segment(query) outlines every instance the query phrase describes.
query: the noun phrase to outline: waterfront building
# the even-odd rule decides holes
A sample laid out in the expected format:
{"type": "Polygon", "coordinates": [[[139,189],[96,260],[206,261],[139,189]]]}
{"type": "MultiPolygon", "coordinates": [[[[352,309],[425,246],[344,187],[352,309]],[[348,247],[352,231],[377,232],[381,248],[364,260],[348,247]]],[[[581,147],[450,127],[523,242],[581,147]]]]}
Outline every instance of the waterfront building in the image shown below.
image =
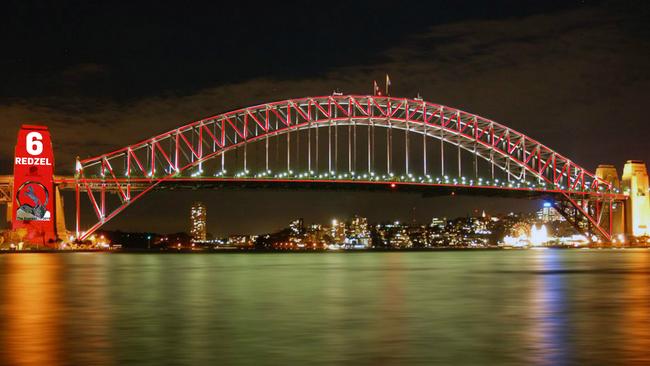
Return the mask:
{"type": "Polygon", "coordinates": [[[344,243],[346,237],[345,234],[346,230],[346,226],[345,222],[337,220],[338,219],[333,219],[332,221],[331,232],[331,236],[335,244],[340,244],[344,243]]]}
{"type": "Polygon", "coordinates": [[[361,217],[355,215],[352,220],[347,231],[347,235],[345,240],[346,244],[356,248],[366,248],[370,247],[371,243],[370,236],[370,232],[368,226],[367,218],[361,217]]]}
{"type": "Polygon", "coordinates": [[[289,227],[292,236],[300,236],[300,235],[304,234],[305,230],[304,225],[304,221],[301,217],[290,222],[289,227]]]}
{"type": "Polygon", "coordinates": [[[200,202],[196,202],[191,206],[190,219],[190,233],[192,241],[196,242],[205,241],[207,237],[207,209],[204,203],[200,202]]]}
{"type": "Polygon", "coordinates": [[[438,230],[443,230],[447,222],[447,219],[445,218],[441,218],[433,217],[430,224],[430,228],[438,230]]]}
{"type": "Polygon", "coordinates": [[[550,202],[544,202],[541,209],[536,212],[538,220],[543,223],[547,223],[555,221],[565,221],[564,217],[556,210],[552,206],[550,202]]]}
{"type": "Polygon", "coordinates": [[[626,201],[625,208],[626,225],[625,231],[628,236],[646,236],[650,235],[650,205],[649,182],[646,166],[644,162],[636,160],[630,160],[625,163],[622,177],[621,184],[624,193],[628,194],[630,198],[626,201]]]}

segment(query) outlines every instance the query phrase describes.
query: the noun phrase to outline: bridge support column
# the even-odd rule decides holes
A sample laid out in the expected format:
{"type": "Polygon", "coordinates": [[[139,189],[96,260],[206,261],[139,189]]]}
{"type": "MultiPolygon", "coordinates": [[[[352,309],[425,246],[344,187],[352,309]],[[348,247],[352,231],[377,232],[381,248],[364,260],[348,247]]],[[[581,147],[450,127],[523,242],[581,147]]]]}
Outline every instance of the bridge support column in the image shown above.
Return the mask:
{"type": "Polygon", "coordinates": [[[11,227],[12,218],[13,210],[13,204],[11,201],[6,203],[6,221],[7,227],[11,227]]]}
{"type": "MultiPolygon", "coordinates": [[[[611,202],[612,208],[611,221],[612,225],[611,230],[613,237],[617,240],[619,235],[625,233],[624,208],[624,204],[621,202],[611,202]]],[[[596,177],[611,183],[614,188],[620,190],[621,186],[616,168],[614,165],[601,164],[597,168],[595,172],[596,177]]]]}
{"type": "Polygon", "coordinates": [[[8,179],[5,186],[4,182],[0,182],[0,204],[5,202],[6,206],[6,227],[10,229],[12,224],[13,204],[13,198],[14,194],[13,187],[13,179],[8,179]]]}
{"type": "Polygon", "coordinates": [[[623,192],[628,194],[629,197],[625,205],[625,231],[627,235],[636,237],[650,235],[650,208],[649,185],[646,163],[636,160],[630,160],[625,163],[622,178],[622,185],[623,192]]]}
{"type": "Polygon", "coordinates": [[[64,208],[64,201],[62,196],[60,192],[60,189],[57,185],[55,188],[55,227],[57,238],[61,240],[66,240],[67,232],[65,221],[64,208]]]}

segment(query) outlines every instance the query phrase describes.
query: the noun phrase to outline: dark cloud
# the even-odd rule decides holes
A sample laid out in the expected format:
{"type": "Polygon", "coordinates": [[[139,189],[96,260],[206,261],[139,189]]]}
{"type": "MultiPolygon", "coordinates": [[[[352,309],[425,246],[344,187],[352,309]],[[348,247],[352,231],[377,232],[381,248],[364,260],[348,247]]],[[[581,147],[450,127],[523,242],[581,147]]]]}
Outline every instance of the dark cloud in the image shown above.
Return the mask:
{"type": "MultiPolygon", "coordinates": [[[[73,92],[8,98],[0,108],[0,125],[7,132],[0,137],[0,155],[11,156],[16,132],[21,123],[45,123],[53,130],[59,172],[71,173],[75,155],[92,156],[132,143],[185,123],[239,107],[285,98],[328,94],[335,89],[353,93],[370,93],[373,79],[381,80],[385,72],[390,73],[396,96],[414,96],[419,92],[427,100],[456,107],[493,119],[527,134],[592,170],[601,162],[621,165],[628,159],[650,160],[646,137],[650,131],[646,121],[645,105],[650,87],[650,38],[646,21],[648,13],[643,4],[590,3],[582,6],[501,16],[459,18],[425,27],[422,21],[399,35],[355,55],[347,62],[331,47],[315,54],[318,44],[304,46],[313,50],[303,55],[297,47],[292,59],[273,52],[264,58],[265,49],[277,44],[277,40],[262,38],[269,46],[260,46],[245,66],[269,71],[266,75],[252,71],[247,77],[221,78],[212,74],[199,88],[195,82],[190,92],[152,93],[142,93],[127,99],[94,93],[80,94],[95,82],[109,83],[121,73],[120,68],[97,62],[77,62],[53,76],[51,80],[63,80],[73,92]],[[297,72],[288,77],[285,68],[295,68],[297,72]],[[268,66],[284,62],[282,67],[268,66]]],[[[281,202],[286,211],[273,217],[249,217],[252,204],[239,206],[243,194],[210,192],[202,194],[214,212],[227,204],[229,214],[213,213],[210,226],[214,232],[243,231],[253,228],[272,228],[308,210],[304,201],[322,202],[322,209],[303,215],[318,219],[340,212],[352,212],[356,206],[360,211],[377,212],[376,194],[359,195],[357,199],[341,198],[341,193],[322,192],[300,193],[300,199],[292,200],[285,194],[247,192],[248,197],[263,197],[263,204],[272,207],[281,202]]],[[[441,201],[396,195],[384,206],[385,218],[409,218],[412,206],[419,206],[418,218],[449,211],[436,207],[441,201]]],[[[495,209],[509,209],[518,205],[497,205],[483,200],[459,204],[450,213],[461,214],[476,205],[490,205],[495,209]]],[[[154,68],[162,77],[195,77],[194,71],[182,68],[163,71],[154,68]]],[[[146,215],[154,201],[153,197],[138,204],[127,215],[146,215]]],[[[131,227],[164,230],[153,218],[131,227]]],[[[357,34],[348,41],[360,43],[373,38],[372,33],[357,34]]],[[[185,222],[178,221],[167,228],[182,229],[185,222]]],[[[271,33],[281,40],[291,42],[283,33],[271,33]]],[[[183,194],[187,206],[196,195],[183,194]]],[[[114,225],[129,225],[119,218],[114,225]]],[[[131,84],[123,82],[119,87],[128,89],[131,84]]],[[[344,46],[340,52],[352,52],[344,46]]],[[[147,37],[147,31],[137,37],[147,37]]]]}

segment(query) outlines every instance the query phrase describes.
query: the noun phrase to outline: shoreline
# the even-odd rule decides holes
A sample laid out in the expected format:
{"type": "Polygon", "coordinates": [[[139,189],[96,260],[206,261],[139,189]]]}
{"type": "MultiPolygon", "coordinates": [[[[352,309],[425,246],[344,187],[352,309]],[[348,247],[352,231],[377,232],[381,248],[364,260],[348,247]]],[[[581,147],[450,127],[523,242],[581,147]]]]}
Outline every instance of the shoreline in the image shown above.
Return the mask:
{"type": "Polygon", "coordinates": [[[530,250],[604,250],[645,249],[650,250],[650,246],[604,246],[569,247],[556,246],[542,247],[487,247],[483,248],[451,247],[427,248],[389,249],[390,248],[360,249],[320,250],[295,250],[291,251],[271,250],[239,249],[232,249],[228,248],[220,249],[183,249],[179,250],[175,249],[164,250],[144,249],[116,249],[112,250],[102,249],[72,249],[68,250],[46,249],[22,250],[1,250],[0,255],[5,254],[48,253],[62,254],[69,253],[101,253],[124,254],[293,254],[316,253],[339,253],[343,254],[362,253],[384,253],[407,252],[436,252],[459,251],[508,251],[513,250],[517,251],[530,250]]]}

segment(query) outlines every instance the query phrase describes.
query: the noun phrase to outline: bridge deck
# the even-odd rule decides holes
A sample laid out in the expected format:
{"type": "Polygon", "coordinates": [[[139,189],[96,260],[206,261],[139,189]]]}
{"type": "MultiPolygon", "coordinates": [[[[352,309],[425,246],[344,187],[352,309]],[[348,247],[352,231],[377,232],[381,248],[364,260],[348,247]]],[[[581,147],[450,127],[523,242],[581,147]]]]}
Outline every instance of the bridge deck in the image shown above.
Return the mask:
{"type": "MultiPolygon", "coordinates": [[[[394,191],[419,193],[425,196],[440,196],[456,194],[482,196],[492,196],[530,198],[557,197],[563,193],[559,190],[523,187],[497,186],[419,182],[383,181],[339,180],[294,179],[248,178],[210,178],[203,177],[199,178],[173,178],[161,182],[153,189],[160,190],[234,189],[263,189],[306,190],[313,189],[336,190],[377,191],[394,191]]],[[[0,203],[5,203],[11,201],[11,191],[13,183],[13,176],[7,175],[0,175],[0,203]]],[[[54,176],[54,182],[61,190],[75,190],[76,180],[71,176],[54,176]]],[[[147,179],[124,179],[120,184],[130,184],[131,191],[141,191],[151,186],[151,182],[147,179]]],[[[93,190],[100,187],[102,183],[100,179],[86,179],[93,190]]],[[[628,197],[624,194],[604,194],[609,198],[618,201],[624,200],[628,197]]],[[[116,184],[104,182],[107,192],[115,192],[119,189],[116,184]]],[[[86,188],[81,185],[80,190],[85,192],[86,188]]],[[[586,196],[594,193],[584,192],[586,196]]],[[[602,198],[603,194],[598,194],[602,198]]]]}

